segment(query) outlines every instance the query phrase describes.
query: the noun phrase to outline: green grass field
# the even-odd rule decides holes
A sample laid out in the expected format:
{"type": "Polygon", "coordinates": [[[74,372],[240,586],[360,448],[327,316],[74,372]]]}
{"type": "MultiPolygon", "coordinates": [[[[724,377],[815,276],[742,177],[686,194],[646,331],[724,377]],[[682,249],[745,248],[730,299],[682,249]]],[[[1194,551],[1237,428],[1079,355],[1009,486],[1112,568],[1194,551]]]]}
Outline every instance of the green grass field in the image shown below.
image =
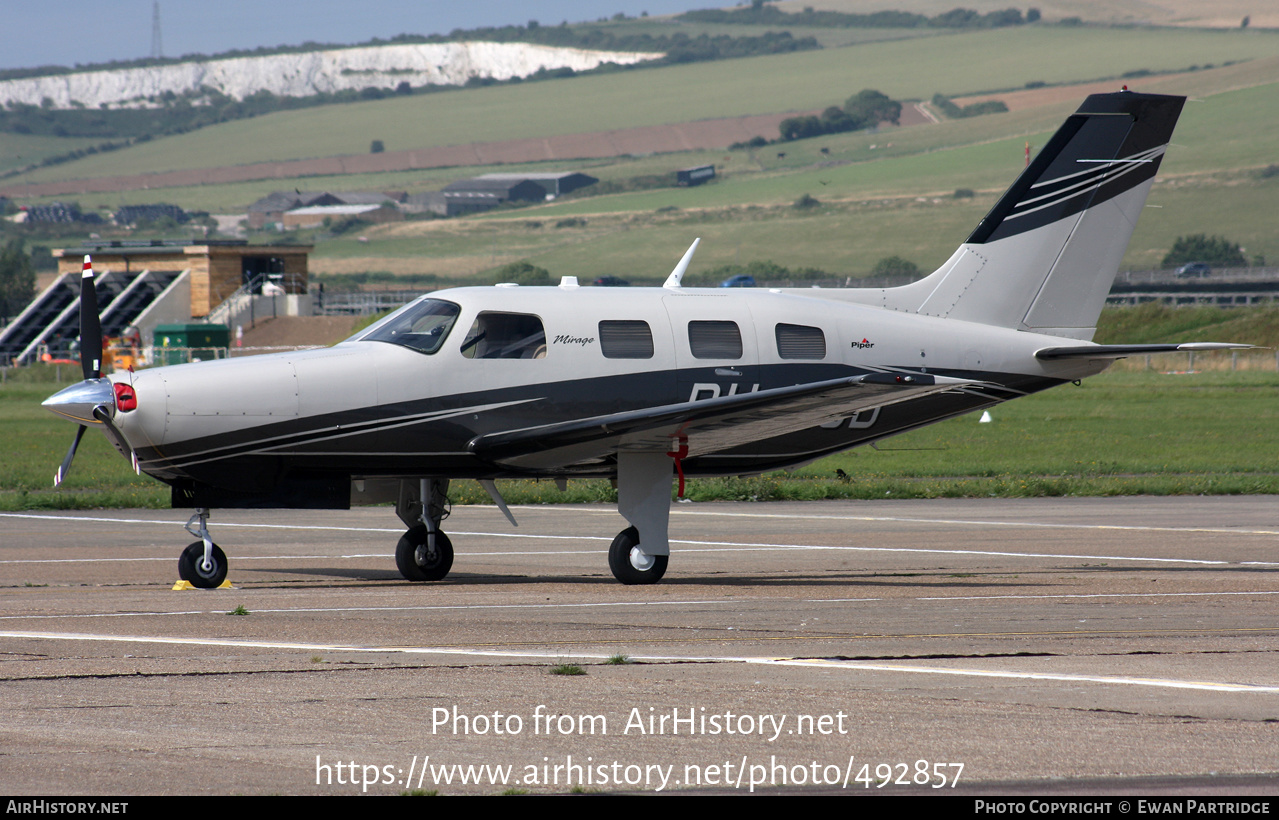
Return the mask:
{"type": "Polygon", "coordinates": [[[67,479],[59,489],[54,490],[52,480],[74,437],[75,426],[54,417],[40,406],[40,402],[81,375],[77,367],[62,367],[62,385],[52,381],[24,382],[9,378],[0,389],[0,509],[9,510],[44,508],[85,508],[139,506],[148,507],[167,506],[168,494],[163,485],[146,476],[137,477],[100,432],[90,431],[84,436],[67,479]]]}
{"type": "Polygon", "coordinates": [[[1253,344],[1272,351],[1279,350],[1279,308],[1273,306],[1223,310],[1213,307],[1171,307],[1156,303],[1149,303],[1136,308],[1106,308],[1100,320],[1096,342],[1108,344],[1139,344],[1164,342],[1232,341],[1253,344]]]}
{"type": "Polygon", "coordinates": [[[1167,475],[1256,474],[1279,486],[1279,470],[1269,456],[1279,439],[1279,378],[1273,373],[1201,373],[1181,376],[1155,372],[1107,374],[992,408],[993,423],[981,424],[973,417],[955,419],[884,443],[881,450],[866,448],[831,458],[797,473],[826,476],[837,466],[857,475],[903,477],[1003,477],[1025,479],[1053,476],[1081,478],[1167,475]]]}
{"type": "Polygon", "coordinates": [[[28,166],[41,161],[48,157],[63,155],[79,149],[100,144],[106,140],[89,138],[51,138],[2,132],[0,136],[0,173],[28,166]]]}

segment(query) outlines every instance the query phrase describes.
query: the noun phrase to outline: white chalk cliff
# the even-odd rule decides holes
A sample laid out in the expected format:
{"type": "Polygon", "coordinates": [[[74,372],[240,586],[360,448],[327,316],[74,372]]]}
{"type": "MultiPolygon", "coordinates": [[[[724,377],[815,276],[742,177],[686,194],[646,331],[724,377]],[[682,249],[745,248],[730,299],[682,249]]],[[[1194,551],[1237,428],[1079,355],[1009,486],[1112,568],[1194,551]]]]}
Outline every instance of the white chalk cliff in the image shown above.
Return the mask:
{"type": "Polygon", "coordinates": [[[203,86],[239,100],[263,89],[279,96],[308,96],[318,93],[370,87],[392,89],[404,81],[412,85],[462,85],[475,76],[503,80],[531,75],[541,69],[589,70],[609,61],[623,66],[662,57],[660,53],[606,52],[518,43],[459,42],[453,43],[376,46],[189,62],[150,67],[95,71],[0,81],[0,105],[13,102],[40,105],[48,98],[55,108],[154,105],[161,94],[197,94],[203,86]]]}

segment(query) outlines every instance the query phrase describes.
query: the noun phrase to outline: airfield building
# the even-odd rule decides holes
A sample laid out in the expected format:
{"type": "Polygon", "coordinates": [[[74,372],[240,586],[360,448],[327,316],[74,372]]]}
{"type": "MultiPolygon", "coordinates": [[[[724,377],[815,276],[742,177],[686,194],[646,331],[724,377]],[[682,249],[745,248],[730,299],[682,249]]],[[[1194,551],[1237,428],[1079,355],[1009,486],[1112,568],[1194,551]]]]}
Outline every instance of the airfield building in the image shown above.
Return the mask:
{"type": "Polygon", "coordinates": [[[256,301],[267,300],[271,314],[304,315],[310,311],[307,258],[311,245],[249,245],[242,241],[127,241],[117,240],[53,251],[60,275],[8,325],[0,330],[0,364],[33,362],[44,351],[55,356],[68,354],[68,344],[79,335],[78,304],[83,256],[92,256],[103,336],[120,336],[130,327],[147,339],[154,328],[162,323],[186,323],[194,319],[232,326],[251,320],[256,301]],[[265,295],[268,282],[274,295],[265,295]]]}
{"type": "Polygon", "coordinates": [[[693,186],[701,184],[715,178],[715,170],[713,165],[702,165],[678,170],[676,173],[677,177],[677,184],[681,186],[693,186]]]}
{"type": "Polygon", "coordinates": [[[127,277],[142,271],[178,274],[189,271],[190,287],[190,317],[202,318],[243,285],[256,277],[269,274],[282,274],[281,286],[290,294],[306,294],[308,285],[308,256],[312,245],[249,245],[242,241],[205,241],[197,244],[152,240],[147,242],[106,241],[68,249],[54,249],[53,256],[58,259],[59,275],[72,273],[78,278],[84,254],[91,255],[95,271],[99,274],[117,272],[127,277]]]}
{"type": "Polygon", "coordinates": [[[290,192],[276,191],[250,204],[247,209],[247,220],[250,228],[258,230],[272,224],[281,223],[285,212],[301,207],[342,204],[342,200],[329,192],[290,192]]]}
{"type": "Polygon", "coordinates": [[[540,184],[521,176],[517,177],[496,179],[476,178],[463,180],[449,184],[443,189],[443,193],[460,193],[492,195],[499,203],[509,201],[534,203],[544,201],[546,197],[546,189],[540,184]]]}
{"type": "Polygon", "coordinates": [[[551,199],[578,189],[599,182],[597,178],[578,172],[566,172],[562,173],[532,173],[514,174],[492,173],[479,176],[475,180],[484,181],[491,181],[514,182],[527,181],[535,183],[542,187],[546,199],[551,199]]]}
{"type": "Polygon", "coordinates": [[[314,228],[323,225],[326,219],[335,223],[343,220],[353,218],[377,224],[404,220],[404,215],[395,204],[345,204],[302,207],[287,211],[281,216],[284,229],[314,228]]]}

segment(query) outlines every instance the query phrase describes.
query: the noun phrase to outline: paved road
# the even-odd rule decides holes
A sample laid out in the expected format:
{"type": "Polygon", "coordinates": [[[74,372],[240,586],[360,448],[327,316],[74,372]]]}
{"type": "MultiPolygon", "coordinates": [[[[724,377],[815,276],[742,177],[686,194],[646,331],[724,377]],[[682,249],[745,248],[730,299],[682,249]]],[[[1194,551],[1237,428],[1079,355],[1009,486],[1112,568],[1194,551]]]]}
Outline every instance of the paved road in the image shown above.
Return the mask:
{"type": "Polygon", "coordinates": [[[492,507],[459,507],[445,524],[459,553],[445,583],[414,586],[398,579],[391,553],[400,528],[392,512],[216,512],[210,528],[231,557],[233,590],[172,592],[184,516],[170,510],[0,515],[0,779],[11,793],[352,793],[436,789],[444,793],[564,792],[575,786],[608,791],[802,789],[865,791],[889,773],[900,791],[921,791],[958,775],[964,793],[1269,793],[1279,789],[1279,498],[1225,497],[676,505],[672,567],[662,585],[626,588],[611,581],[603,551],[623,520],[604,507],[519,508],[516,531],[492,507]],[[584,676],[551,674],[561,664],[579,665],[584,676]]]}

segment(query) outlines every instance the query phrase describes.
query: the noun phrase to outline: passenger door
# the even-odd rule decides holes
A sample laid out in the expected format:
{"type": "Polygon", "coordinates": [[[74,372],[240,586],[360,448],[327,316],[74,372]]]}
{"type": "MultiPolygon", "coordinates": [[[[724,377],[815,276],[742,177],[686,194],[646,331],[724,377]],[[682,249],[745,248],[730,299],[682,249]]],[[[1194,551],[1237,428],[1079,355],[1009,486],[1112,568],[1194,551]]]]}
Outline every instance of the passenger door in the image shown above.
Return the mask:
{"type": "Polygon", "coordinates": [[[675,292],[662,298],[671,322],[675,353],[677,395],[680,400],[701,400],[756,391],[760,389],[757,343],[751,314],[745,299],[729,292],[675,292]]]}

